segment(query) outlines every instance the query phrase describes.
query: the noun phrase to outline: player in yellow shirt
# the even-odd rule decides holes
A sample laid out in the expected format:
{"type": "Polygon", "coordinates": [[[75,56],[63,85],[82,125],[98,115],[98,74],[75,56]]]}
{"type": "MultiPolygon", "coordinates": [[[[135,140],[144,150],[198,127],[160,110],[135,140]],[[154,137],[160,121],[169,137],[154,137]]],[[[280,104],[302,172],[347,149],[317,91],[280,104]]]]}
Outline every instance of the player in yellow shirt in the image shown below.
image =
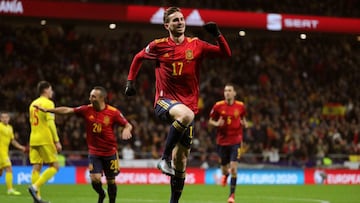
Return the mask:
{"type": "Polygon", "coordinates": [[[0,116],[0,170],[0,177],[2,174],[4,169],[6,173],[5,178],[5,182],[7,189],[7,194],[10,195],[20,195],[21,193],[13,188],[13,181],[12,166],[11,161],[9,157],[9,146],[10,144],[24,152],[25,152],[26,148],[22,145],[17,142],[14,137],[13,128],[9,123],[10,119],[10,117],[8,113],[1,113],[0,116]]]}
{"type": "Polygon", "coordinates": [[[63,148],[59,140],[55,123],[55,115],[51,113],[45,113],[34,107],[34,105],[40,106],[46,108],[55,108],[54,102],[51,99],[53,95],[52,85],[46,81],[40,81],[37,86],[40,96],[31,103],[29,109],[31,130],[30,139],[30,147],[29,156],[30,162],[33,166],[32,175],[31,177],[32,185],[27,189],[33,198],[35,203],[43,203],[47,202],[41,199],[39,189],[43,185],[57,173],[59,169],[59,164],[57,158],[57,154],[63,148]],[[43,164],[47,164],[50,166],[40,174],[43,164]]]}

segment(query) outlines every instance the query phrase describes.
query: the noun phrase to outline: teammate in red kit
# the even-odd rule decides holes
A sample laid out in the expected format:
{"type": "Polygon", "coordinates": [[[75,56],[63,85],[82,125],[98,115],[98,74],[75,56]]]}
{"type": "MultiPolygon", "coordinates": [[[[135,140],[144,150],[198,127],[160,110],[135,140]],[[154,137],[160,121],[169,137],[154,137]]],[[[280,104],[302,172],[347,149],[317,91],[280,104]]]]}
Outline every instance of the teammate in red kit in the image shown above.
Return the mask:
{"type": "Polygon", "coordinates": [[[129,72],[125,92],[126,96],[133,96],[136,92],[134,85],[135,81],[143,60],[156,60],[155,74],[156,78],[155,113],[157,117],[171,125],[165,144],[165,148],[161,160],[158,164],[158,168],[165,174],[170,175],[171,194],[170,203],[177,203],[180,198],[184,185],[187,160],[190,150],[194,130],[193,125],[194,116],[198,112],[199,84],[200,68],[202,60],[206,57],[211,57],[222,56],[227,57],[231,56],[231,51],[225,39],[218,29],[216,23],[211,22],[204,25],[205,30],[215,37],[218,44],[214,45],[208,43],[197,38],[192,38],[184,36],[185,28],[185,19],[179,8],[175,7],[171,7],[165,10],[163,19],[165,28],[169,33],[169,37],[154,40],[138,53],[134,56],[129,72]]]}
{"type": "Polygon", "coordinates": [[[240,157],[243,145],[242,141],[243,137],[243,128],[247,126],[247,122],[245,117],[246,111],[244,103],[239,101],[235,100],[236,92],[233,84],[226,84],[224,90],[224,100],[216,102],[212,108],[210,114],[209,125],[216,127],[217,130],[216,135],[216,142],[218,151],[221,161],[222,180],[222,184],[224,187],[227,183],[227,179],[229,175],[229,167],[231,175],[230,184],[230,194],[228,199],[228,203],[235,203],[235,191],[237,179],[237,174],[238,160],[240,157]]]}
{"type": "Polygon", "coordinates": [[[107,190],[109,198],[109,203],[115,203],[116,199],[117,189],[115,182],[115,177],[119,172],[119,167],[116,137],[114,133],[114,128],[116,124],[124,127],[121,136],[122,139],[130,139],[132,136],[131,132],[132,126],[126,119],[118,109],[105,103],[105,98],[108,96],[106,91],[103,87],[97,86],[91,90],[89,99],[91,104],[87,105],[83,105],[75,108],[69,107],[58,107],[51,109],[45,109],[39,106],[35,107],[45,112],[49,112],[57,114],[69,114],[74,113],[79,116],[84,118],[86,122],[86,136],[89,154],[89,164],[90,176],[93,189],[99,194],[98,203],[103,203],[105,196],[105,192],[102,187],[101,178],[103,172],[106,177],[108,186],[107,190]]]}

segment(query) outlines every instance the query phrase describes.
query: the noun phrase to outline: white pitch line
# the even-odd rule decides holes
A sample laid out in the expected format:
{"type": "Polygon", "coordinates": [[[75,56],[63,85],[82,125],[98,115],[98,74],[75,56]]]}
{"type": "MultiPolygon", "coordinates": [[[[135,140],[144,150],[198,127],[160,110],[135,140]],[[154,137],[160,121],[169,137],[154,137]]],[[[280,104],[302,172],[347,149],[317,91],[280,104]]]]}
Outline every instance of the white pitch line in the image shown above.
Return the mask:
{"type": "MultiPolygon", "coordinates": [[[[330,201],[317,199],[299,198],[288,198],[280,197],[268,196],[270,197],[260,198],[261,199],[267,199],[272,200],[270,199],[286,200],[299,202],[299,201],[303,202],[307,202],[326,203],[331,203],[330,201]]],[[[159,202],[163,200],[149,199],[120,199],[123,201],[131,203],[134,202],[159,202]]],[[[200,201],[200,202],[197,200],[191,201],[193,200],[185,200],[184,203],[195,203],[193,202],[200,203],[219,203],[219,201],[200,201]]],[[[237,198],[240,199],[250,199],[248,200],[255,199],[253,198],[255,197],[245,196],[241,196],[237,198]]],[[[258,198],[254,198],[256,199],[258,199],[258,198]]]]}
{"type": "MultiPolygon", "coordinates": [[[[264,197],[259,199],[271,199],[269,200],[274,199],[283,200],[296,201],[309,202],[326,203],[331,203],[330,201],[317,199],[301,198],[287,198],[283,197],[267,196],[269,197],[264,197]]],[[[237,197],[241,199],[241,198],[245,197],[245,199],[254,199],[254,197],[246,196],[239,196],[241,197],[237,197]]]]}

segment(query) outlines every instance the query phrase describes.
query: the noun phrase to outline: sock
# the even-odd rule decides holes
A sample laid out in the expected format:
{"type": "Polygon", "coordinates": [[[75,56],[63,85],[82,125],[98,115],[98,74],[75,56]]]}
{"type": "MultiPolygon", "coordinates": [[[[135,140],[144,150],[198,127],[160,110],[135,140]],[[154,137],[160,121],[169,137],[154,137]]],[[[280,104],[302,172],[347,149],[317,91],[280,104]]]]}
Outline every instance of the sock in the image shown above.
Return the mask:
{"type": "MultiPolygon", "coordinates": [[[[31,183],[33,184],[39,179],[40,175],[39,171],[33,170],[32,169],[31,179],[31,183]]],[[[37,188],[37,194],[38,198],[41,198],[40,193],[40,188],[37,188]]]]}
{"type": "Polygon", "coordinates": [[[186,178],[181,178],[176,176],[172,176],[170,180],[171,190],[171,196],[170,203],[178,203],[178,202],[180,198],[184,187],[185,179],[186,178]]]}
{"type": "Polygon", "coordinates": [[[91,184],[92,184],[92,188],[99,194],[98,203],[103,203],[103,201],[105,197],[105,193],[102,187],[102,183],[100,182],[92,181],[91,184]]]}
{"type": "Polygon", "coordinates": [[[5,181],[7,189],[9,190],[13,189],[13,183],[12,185],[13,179],[13,174],[10,172],[6,172],[5,177],[5,181]]]}
{"type": "Polygon", "coordinates": [[[161,159],[170,160],[171,153],[176,144],[179,140],[186,129],[186,126],[185,126],[178,121],[176,119],[172,124],[169,131],[168,135],[166,139],[165,147],[164,152],[161,159]]]}
{"type": "Polygon", "coordinates": [[[48,168],[42,173],[38,179],[33,185],[38,189],[43,185],[57,173],[57,169],[54,167],[50,167],[48,168]]]}
{"type": "Polygon", "coordinates": [[[111,180],[110,182],[108,179],[108,189],[107,189],[109,197],[109,203],[115,203],[116,199],[117,191],[117,185],[115,184],[115,180],[111,180]]]}
{"type": "Polygon", "coordinates": [[[235,193],[237,178],[237,176],[232,177],[234,176],[232,176],[230,182],[230,195],[235,193]]]}
{"type": "Polygon", "coordinates": [[[39,179],[40,175],[39,171],[33,170],[32,169],[31,180],[32,185],[33,184],[39,179]]]}

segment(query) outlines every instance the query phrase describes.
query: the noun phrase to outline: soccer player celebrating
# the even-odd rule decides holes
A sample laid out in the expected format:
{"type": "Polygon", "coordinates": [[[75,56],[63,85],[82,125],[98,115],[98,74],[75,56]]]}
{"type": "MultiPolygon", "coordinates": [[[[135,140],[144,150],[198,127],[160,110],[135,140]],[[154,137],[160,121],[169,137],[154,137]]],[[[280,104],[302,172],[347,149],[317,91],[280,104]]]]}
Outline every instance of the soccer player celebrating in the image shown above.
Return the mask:
{"type": "Polygon", "coordinates": [[[116,203],[117,187],[115,181],[115,177],[119,172],[119,162],[118,158],[116,137],[114,130],[115,125],[118,124],[123,127],[121,138],[124,139],[130,139],[132,136],[131,132],[132,126],[118,109],[105,103],[105,99],[107,98],[107,94],[106,89],[100,86],[96,86],[91,90],[89,99],[91,104],[79,106],[75,108],[69,107],[44,108],[41,106],[35,106],[43,112],[49,112],[57,114],[70,114],[74,113],[79,116],[85,119],[86,123],[86,137],[89,154],[89,163],[91,183],[93,188],[98,194],[98,203],[103,203],[105,196],[105,192],[102,187],[101,177],[103,172],[106,177],[108,186],[107,191],[109,198],[109,203],[116,203]]]}
{"type": "Polygon", "coordinates": [[[194,116],[198,113],[199,83],[201,61],[206,57],[225,56],[231,56],[231,51],[225,39],[214,22],[205,24],[204,27],[217,41],[218,45],[213,45],[199,39],[185,36],[185,19],[180,9],[176,7],[169,7],[164,13],[163,19],[165,29],[169,32],[169,37],[154,40],[147,45],[144,49],[137,53],[133,59],[129,72],[125,90],[125,95],[130,96],[135,95],[136,91],[134,86],[135,80],[141,66],[143,60],[156,60],[155,74],[156,78],[155,112],[156,116],[162,120],[171,124],[169,132],[165,144],[165,148],[161,160],[158,164],[158,168],[165,174],[171,176],[170,182],[171,188],[171,196],[170,203],[177,203],[180,198],[184,185],[187,160],[190,150],[194,130],[193,125],[194,116]]]}
{"type": "Polygon", "coordinates": [[[11,144],[18,149],[24,152],[25,152],[26,148],[22,145],[17,142],[14,137],[13,128],[9,123],[10,119],[10,117],[8,113],[1,113],[0,116],[0,177],[2,174],[4,169],[6,173],[5,178],[5,182],[7,189],[7,194],[10,195],[20,195],[21,193],[13,188],[13,181],[12,166],[11,161],[9,157],[9,145],[11,144]]]}
{"type": "Polygon", "coordinates": [[[226,84],[224,90],[224,100],[216,102],[212,108],[210,114],[209,125],[217,127],[216,140],[217,148],[221,161],[222,180],[222,184],[224,187],[227,183],[227,179],[229,175],[229,166],[230,168],[231,177],[230,182],[230,194],[228,199],[228,203],[235,203],[235,191],[237,179],[237,175],[238,159],[240,158],[241,152],[243,131],[243,127],[247,128],[247,122],[245,117],[246,111],[244,103],[239,101],[235,100],[236,92],[233,84],[226,84]]]}
{"type": "Polygon", "coordinates": [[[60,144],[55,123],[55,118],[53,114],[49,113],[45,113],[38,110],[35,105],[41,106],[45,108],[54,108],[54,103],[51,99],[53,95],[52,87],[48,81],[40,81],[37,86],[40,96],[31,103],[29,109],[29,115],[31,128],[30,139],[29,159],[33,167],[31,178],[32,185],[28,189],[35,202],[36,203],[46,202],[40,198],[40,187],[46,183],[50,179],[58,172],[59,168],[57,157],[58,152],[62,150],[62,145],[60,144]],[[40,175],[40,174],[44,162],[50,166],[40,175]]]}

